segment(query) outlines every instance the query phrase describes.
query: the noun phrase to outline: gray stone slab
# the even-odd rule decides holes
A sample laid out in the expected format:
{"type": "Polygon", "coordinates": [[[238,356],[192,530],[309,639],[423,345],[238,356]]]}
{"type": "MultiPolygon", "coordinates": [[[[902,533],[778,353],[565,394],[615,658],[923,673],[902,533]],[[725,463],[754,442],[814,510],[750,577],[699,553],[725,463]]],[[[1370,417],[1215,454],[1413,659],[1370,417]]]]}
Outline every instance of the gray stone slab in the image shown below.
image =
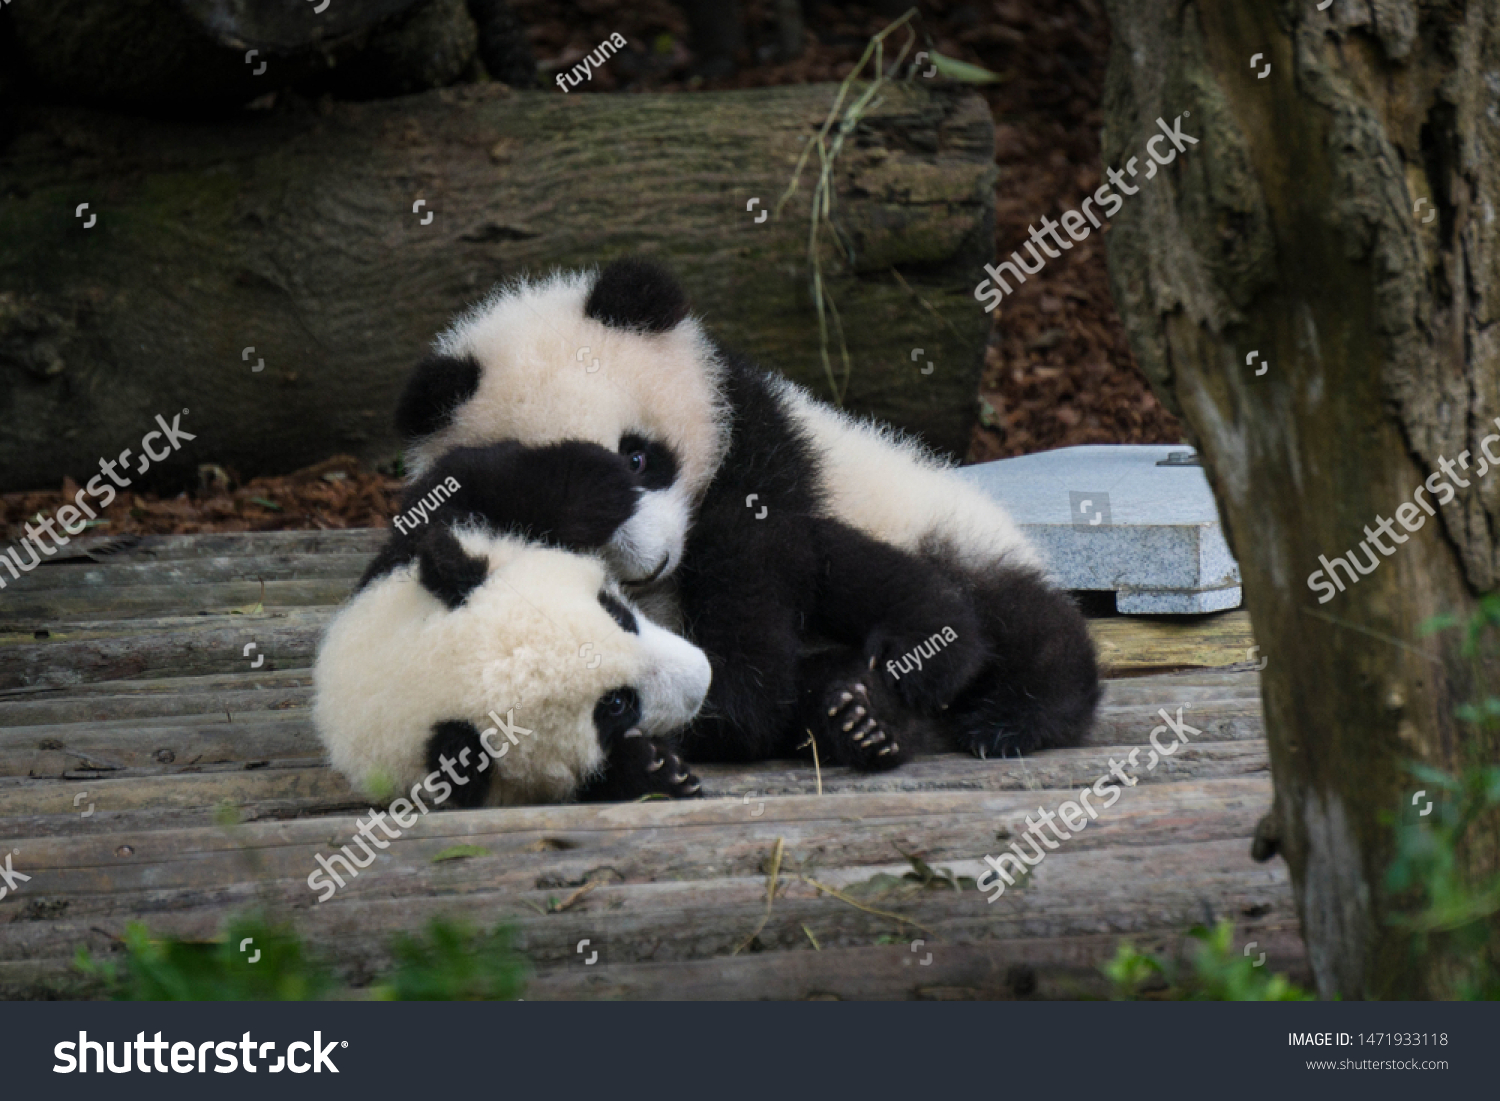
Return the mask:
{"type": "Polygon", "coordinates": [[[1058,584],[1071,590],[1115,591],[1118,611],[1129,614],[1192,614],[1236,608],[1241,602],[1240,571],[1222,535],[1215,503],[1202,468],[1195,465],[1157,465],[1171,455],[1192,454],[1185,445],[1099,445],[1067,448],[962,468],[961,473],[1005,506],[1046,559],[1058,584]]]}

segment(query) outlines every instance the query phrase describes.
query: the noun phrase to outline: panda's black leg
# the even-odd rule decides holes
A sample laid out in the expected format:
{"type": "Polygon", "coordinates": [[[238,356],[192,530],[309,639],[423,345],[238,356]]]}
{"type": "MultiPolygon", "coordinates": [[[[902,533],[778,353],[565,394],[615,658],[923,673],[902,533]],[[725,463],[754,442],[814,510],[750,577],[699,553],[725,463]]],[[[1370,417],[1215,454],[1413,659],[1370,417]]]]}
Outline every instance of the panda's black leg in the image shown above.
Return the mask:
{"type": "Polygon", "coordinates": [[[802,645],[793,579],[798,568],[781,562],[778,569],[767,570],[766,563],[795,556],[793,547],[781,552],[772,547],[746,543],[756,547],[758,560],[751,562],[738,552],[683,571],[681,597],[684,608],[691,609],[688,636],[709,658],[713,672],[709,691],[698,717],[683,734],[683,753],[693,761],[754,761],[794,755],[795,745],[804,738],[794,729],[798,704],[798,658],[802,645]]]}
{"type": "Polygon", "coordinates": [[[973,579],[975,605],[983,625],[988,655],[982,670],[944,713],[958,747],[983,757],[995,757],[1081,743],[1091,727],[1100,691],[1095,649],[1084,618],[1067,594],[1050,587],[1035,569],[998,566],[973,579]]]}
{"type": "Polygon", "coordinates": [[[835,520],[816,520],[812,529],[820,560],[812,626],[819,632],[861,651],[871,677],[911,708],[931,715],[950,703],[973,679],[986,658],[985,638],[963,577],[944,571],[924,558],[881,543],[835,520]]]}
{"type": "Polygon", "coordinates": [[[860,652],[846,646],[805,657],[800,668],[801,690],[799,716],[802,729],[812,734],[821,760],[866,771],[879,771],[893,768],[926,749],[934,729],[933,721],[918,714],[880,681],[860,652]]]}
{"type": "Polygon", "coordinates": [[[453,720],[436,723],[427,744],[426,763],[430,772],[439,772],[454,791],[442,805],[463,808],[470,808],[484,805],[489,795],[493,773],[490,768],[492,759],[483,746],[478,729],[468,721],[453,720]]]}

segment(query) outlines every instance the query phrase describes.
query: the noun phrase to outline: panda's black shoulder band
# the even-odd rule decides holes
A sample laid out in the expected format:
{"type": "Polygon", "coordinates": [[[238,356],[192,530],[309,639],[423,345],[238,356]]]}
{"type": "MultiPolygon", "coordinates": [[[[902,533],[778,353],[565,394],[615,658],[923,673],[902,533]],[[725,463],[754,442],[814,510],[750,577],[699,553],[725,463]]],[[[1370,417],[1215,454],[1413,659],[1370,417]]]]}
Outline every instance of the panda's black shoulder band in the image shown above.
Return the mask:
{"type": "Polygon", "coordinates": [[[461,606],[472,591],[482,584],[488,574],[488,562],[485,558],[468,555],[447,525],[437,524],[422,540],[418,552],[418,577],[421,584],[451,610],[461,606]]]}

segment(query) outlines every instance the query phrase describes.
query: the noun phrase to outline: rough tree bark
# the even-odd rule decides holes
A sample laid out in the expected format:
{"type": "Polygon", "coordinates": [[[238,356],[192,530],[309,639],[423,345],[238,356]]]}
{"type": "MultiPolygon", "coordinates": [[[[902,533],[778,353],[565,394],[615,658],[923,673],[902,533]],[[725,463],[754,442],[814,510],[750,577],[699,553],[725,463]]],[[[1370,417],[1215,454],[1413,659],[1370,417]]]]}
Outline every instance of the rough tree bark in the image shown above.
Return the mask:
{"type": "MultiPolygon", "coordinates": [[[[1476,459],[1500,409],[1496,208],[1500,208],[1499,4],[1340,0],[1321,13],[1311,0],[1265,4],[1248,0],[1109,0],[1114,37],[1106,90],[1105,165],[1145,159],[1159,116],[1200,139],[1126,201],[1109,234],[1112,286],[1137,356],[1160,397],[1192,427],[1244,576],[1247,603],[1265,656],[1264,701],[1275,783],[1274,819],[1295,883],[1303,927],[1320,993],[1348,998],[1441,997],[1454,991],[1454,975],[1390,919],[1401,903],[1384,889],[1396,820],[1418,786],[1404,767],[1412,759],[1452,771],[1498,755],[1495,740],[1455,721],[1453,709],[1481,689],[1447,637],[1423,637],[1418,627],[1434,613],[1472,610],[1476,593],[1497,587],[1500,473],[1456,472],[1470,484],[1371,573],[1320,605],[1308,581],[1323,557],[1345,556],[1424,482],[1466,451],[1476,459]]],[[[1464,857],[1475,875],[1500,867],[1500,841],[1492,818],[1464,857]]]]}
{"type": "MultiPolygon", "coordinates": [[[[293,469],[340,451],[380,460],[395,451],[389,416],[405,373],[455,312],[510,277],[646,251],[677,269],[713,332],[827,394],[807,265],[809,175],[780,218],[766,218],[834,98],[830,86],[688,96],[597,96],[514,93],[490,84],[368,104],[326,104],[317,114],[287,112],[216,127],[165,124],[61,110],[32,110],[0,160],[0,409],[0,490],[33,487],[94,471],[101,456],[136,444],[158,414],[190,408],[183,426],[200,437],[172,476],[209,459],[235,465],[242,474],[293,469]],[[85,201],[96,225],[74,216],[85,201]]],[[[993,246],[993,122],[983,99],[962,91],[896,85],[866,117],[836,164],[834,215],[855,252],[853,264],[836,254],[827,231],[822,263],[854,362],[848,407],[879,413],[953,452],[965,449],[989,321],[971,298],[993,246]]]]}

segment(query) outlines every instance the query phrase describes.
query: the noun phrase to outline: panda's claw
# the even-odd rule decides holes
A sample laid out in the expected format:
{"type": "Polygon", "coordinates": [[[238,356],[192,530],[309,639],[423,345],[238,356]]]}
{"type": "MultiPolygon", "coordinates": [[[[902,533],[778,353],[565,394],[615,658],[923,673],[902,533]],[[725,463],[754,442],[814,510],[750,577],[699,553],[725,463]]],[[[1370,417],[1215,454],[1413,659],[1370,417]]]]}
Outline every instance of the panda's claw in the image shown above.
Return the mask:
{"type": "Polygon", "coordinates": [[[661,769],[666,763],[664,759],[660,758],[656,758],[652,763],[646,767],[646,772],[655,772],[661,769]]]}
{"type": "Polygon", "coordinates": [[[867,713],[863,706],[855,706],[852,711],[848,722],[844,723],[842,729],[846,732],[851,731],[867,713]]]}

